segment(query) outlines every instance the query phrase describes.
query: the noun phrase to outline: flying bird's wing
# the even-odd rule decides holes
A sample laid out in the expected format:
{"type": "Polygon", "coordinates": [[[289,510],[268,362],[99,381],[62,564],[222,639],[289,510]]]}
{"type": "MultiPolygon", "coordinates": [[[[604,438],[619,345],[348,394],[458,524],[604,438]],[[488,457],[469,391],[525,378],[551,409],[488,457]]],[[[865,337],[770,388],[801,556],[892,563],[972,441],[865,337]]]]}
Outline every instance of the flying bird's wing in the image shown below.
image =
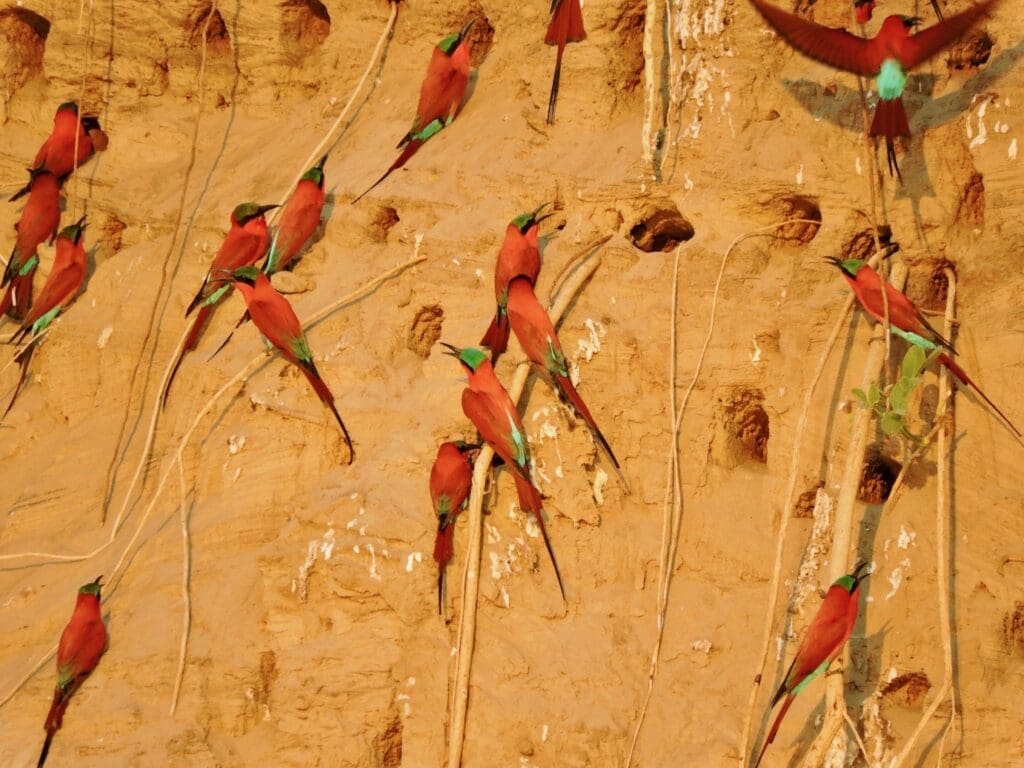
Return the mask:
{"type": "Polygon", "coordinates": [[[901,64],[905,69],[910,69],[935,55],[959,38],[994,5],[997,0],[983,0],[985,1],[950,17],[909,37],[903,45],[899,56],[901,64]]]}
{"type": "Polygon", "coordinates": [[[770,25],[793,47],[812,58],[839,69],[868,77],[876,75],[880,68],[882,59],[876,52],[872,42],[856,36],[840,28],[832,28],[812,22],[782,10],[762,0],[750,0],[770,25]]]}

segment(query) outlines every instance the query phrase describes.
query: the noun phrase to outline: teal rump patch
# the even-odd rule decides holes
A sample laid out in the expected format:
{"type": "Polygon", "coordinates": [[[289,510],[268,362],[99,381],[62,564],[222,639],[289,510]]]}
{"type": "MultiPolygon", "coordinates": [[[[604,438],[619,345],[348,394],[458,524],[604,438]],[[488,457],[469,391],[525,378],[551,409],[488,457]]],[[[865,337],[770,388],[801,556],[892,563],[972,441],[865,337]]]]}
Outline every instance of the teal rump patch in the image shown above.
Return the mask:
{"type": "Polygon", "coordinates": [[[827,669],[830,660],[827,660],[823,662],[810,674],[794,688],[791,694],[794,697],[800,693],[815,679],[822,675],[827,669]]]}
{"type": "Polygon", "coordinates": [[[894,59],[886,59],[882,64],[881,70],[876,79],[876,83],[880,98],[884,100],[893,100],[899,98],[903,92],[907,78],[898,61],[894,59]]]}
{"type": "Polygon", "coordinates": [[[27,275],[38,266],[39,262],[38,255],[34,253],[20,268],[18,272],[18,276],[23,277],[27,275]]]}
{"type": "Polygon", "coordinates": [[[32,327],[32,334],[37,335],[50,325],[53,320],[60,312],[62,307],[58,305],[37,319],[32,327]]]}
{"type": "Polygon", "coordinates": [[[909,343],[928,351],[934,351],[938,346],[933,342],[915,333],[898,328],[894,326],[890,325],[891,332],[899,336],[909,343]]]}
{"type": "Polygon", "coordinates": [[[434,119],[418,133],[412,135],[411,139],[416,141],[425,142],[444,128],[445,124],[439,119],[434,119]]]}

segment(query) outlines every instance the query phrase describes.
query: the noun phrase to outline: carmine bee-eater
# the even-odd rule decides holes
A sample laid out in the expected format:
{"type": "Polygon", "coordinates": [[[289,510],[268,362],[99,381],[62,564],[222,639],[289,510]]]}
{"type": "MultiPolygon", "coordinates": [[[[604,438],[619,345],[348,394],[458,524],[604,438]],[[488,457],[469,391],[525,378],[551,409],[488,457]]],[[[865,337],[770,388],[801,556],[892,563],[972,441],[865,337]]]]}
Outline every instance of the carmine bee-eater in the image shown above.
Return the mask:
{"type": "Polygon", "coordinates": [[[269,236],[265,213],[277,207],[276,205],[258,205],[249,201],[237,206],[231,214],[229,231],[215,257],[202,285],[185,312],[187,318],[198,306],[199,311],[190,329],[181,353],[175,363],[163,395],[165,403],[177,371],[186,354],[195,348],[210,315],[215,307],[232,288],[230,273],[242,267],[253,265],[266,254],[269,243],[269,236]]]}
{"type": "Polygon", "coordinates": [[[959,38],[999,0],[985,0],[966,10],[912,35],[908,31],[919,24],[919,18],[891,14],[883,22],[875,37],[866,39],[852,34],[841,28],[829,28],[784,11],[764,0],[750,0],[771,26],[792,46],[806,55],[836,68],[875,79],[879,97],[869,135],[885,137],[889,172],[901,177],[895,153],[894,141],[897,136],[910,137],[910,130],[902,99],[908,71],[935,55],[959,38]]]}
{"type": "MultiPolygon", "coordinates": [[[[37,152],[31,171],[45,170],[51,173],[61,181],[92,156],[96,149],[106,149],[106,135],[102,132],[97,116],[83,116],[79,123],[77,103],[67,102],[59,106],[55,115],[53,131],[37,152]],[[77,163],[74,159],[76,132],[78,136],[77,163]],[[98,146],[94,144],[93,137],[96,137],[98,146]]],[[[31,179],[28,184],[13,195],[9,201],[14,201],[30,191],[31,179]]]]}
{"type": "Polygon", "coordinates": [[[490,348],[493,362],[506,350],[510,328],[507,313],[508,288],[511,280],[517,277],[525,277],[531,285],[535,285],[541,266],[538,238],[540,222],[553,214],[538,215],[547,203],[542,203],[536,210],[516,216],[507,226],[505,238],[496,260],[494,288],[497,305],[495,316],[481,341],[481,345],[490,348]]]}
{"type": "Polygon", "coordinates": [[[107,645],[107,633],[100,611],[101,576],[94,581],[80,587],[73,613],[60,638],[56,659],[58,676],[52,704],[45,722],[46,737],[36,768],[43,768],[55,733],[62,726],[62,719],[71,697],[95,668],[107,645]]]}
{"type": "MultiPolygon", "coordinates": [[[[926,319],[923,314],[902,291],[886,282],[886,294],[891,332],[929,353],[942,348],[946,350],[938,355],[937,361],[982,398],[1020,440],[1022,434],[1001,411],[969,377],[965,371],[951,358],[956,349],[926,319]]],[[[825,260],[838,267],[865,311],[878,322],[883,322],[885,308],[881,291],[881,279],[877,272],[862,260],[854,259],[842,260],[831,256],[825,260]]]]}
{"type": "Polygon", "coordinates": [[[546,372],[561,399],[568,401],[576,412],[586,423],[594,437],[606,452],[616,469],[621,471],[619,463],[606,439],[598,427],[588,408],[571,381],[568,364],[553,325],[547,312],[537,299],[530,281],[524,277],[517,277],[511,281],[508,291],[507,309],[510,325],[528,358],[546,372]]]}
{"type": "Polygon", "coordinates": [[[15,245],[5,270],[0,286],[5,288],[0,304],[0,316],[5,313],[18,320],[23,319],[31,306],[32,296],[32,281],[39,261],[37,252],[38,246],[48,239],[52,240],[58,231],[60,215],[60,202],[59,181],[54,175],[46,171],[33,171],[30,183],[30,195],[16,227],[15,245]]]}
{"type": "Polygon", "coordinates": [[[267,275],[253,266],[236,269],[230,277],[242,294],[253,322],[264,336],[280,353],[284,358],[297,367],[305,376],[319,398],[332,412],[342,432],[349,451],[349,465],[354,461],[354,448],[348,432],[336,407],[334,396],[320,375],[315,365],[311,351],[299,320],[287,299],[274,289],[267,275]]]}
{"type": "Polygon", "coordinates": [[[443,614],[444,575],[447,565],[454,553],[454,525],[457,517],[466,505],[472,482],[472,470],[468,454],[479,447],[460,441],[450,441],[440,444],[430,475],[429,485],[431,497],[438,524],[433,555],[438,565],[438,613],[443,614]]]}
{"type": "Polygon", "coordinates": [[[852,573],[841,577],[832,584],[810,625],[783,682],[773,698],[769,711],[785,696],[784,702],[768,734],[754,767],[759,765],[768,747],[773,741],[784,717],[795,697],[815,679],[823,675],[832,661],[840,654],[851,634],[857,619],[860,591],[860,582],[870,574],[861,572],[868,567],[868,562],[857,565],[852,573]]]}
{"type": "Polygon", "coordinates": [[[497,379],[487,352],[480,347],[458,348],[442,342],[450,355],[458,359],[468,377],[468,385],[462,392],[462,406],[464,412],[482,436],[513,474],[521,507],[524,512],[532,513],[537,523],[553,566],[563,600],[565,596],[563,583],[543,519],[543,500],[532,479],[530,465],[529,447],[524,426],[514,403],[506,390],[497,379]]]}
{"type": "Polygon", "coordinates": [[[281,213],[263,269],[269,275],[288,267],[319,227],[325,202],[324,185],[325,181],[324,170],[327,155],[324,155],[316,165],[304,173],[281,213]]]}
{"type": "Polygon", "coordinates": [[[557,46],[556,63],[552,82],[547,115],[547,123],[553,125],[559,85],[562,60],[566,44],[584,41],[586,37],[583,21],[581,4],[580,0],[552,0],[550,12],[551,16],[545,39],[545,44],[557,46]]]}
{"type": "Polygon", "coordinates": [[[459,33],[450,35],[441,40],[434,49],[421,89],[416,115],[410,129],[398,144],[396,148],[404,148],[397,159],[380,178],[351,202],[354,204],[388,177],[391,173],[400,168],[413,156],[424,143],[452,122],[460,109],[469,80],[470,56],[467,34],[477,19],[473,17],[459,33]]]}
{"type": "MultiPolygon", "coordinates": [[[[34,336],[40,333],[70,304],[80,291],[87,275],[87,255],[81,242],[86,222],[84,215],[78,222],[63,229],[56,240],[55,258],[52,269],[42,290],[18,330],[11,338],[10,343],[17,343],[30,334],[34,336]]],[[[15,358],[20,365],[20,375],[18,383],[4,414],[9,412],[25,380],[29,364],[37,341],[31,341],[27,346],[18,352],[15,358]]]]}
{"type": "MultiPolygon", "coordinates": [[[[315,166],[304,173],[285,206],[273,235],[262,269],[269,275],[289,267],[318,228],[325,202],[323,166],[328,158],[325,154],[315,166]]],[[[233,330],[212,355],[211,359],[229,343],[233,335],[233,330]]],[[[235,325],[236,329],[250,318],[246,310],[235,325]]]]}

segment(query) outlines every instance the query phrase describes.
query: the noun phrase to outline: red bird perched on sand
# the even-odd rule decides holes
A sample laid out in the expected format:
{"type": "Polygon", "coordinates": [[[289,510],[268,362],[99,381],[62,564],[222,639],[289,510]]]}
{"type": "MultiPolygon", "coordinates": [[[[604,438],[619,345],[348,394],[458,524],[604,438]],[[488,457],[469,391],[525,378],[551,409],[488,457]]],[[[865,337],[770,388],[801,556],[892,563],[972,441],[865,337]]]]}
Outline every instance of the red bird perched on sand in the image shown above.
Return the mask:
{"type": "Polygon", "coordinates": [[[438,524],[433,556],[438,565],[438,613],[443,613],[444,578],[446,567],[454,552],[455,519],[466,506],[472,483],[472,469],[469,459],[469,453],[479,448],[459,440],[440,444],[430,475],[429,485],[431,497],[438,524]]]}
{"type": "Polygon", "coordinates": [[[507,311],[511,327],[528,358],[546,372],[561,399],[569,402],[575,411],[586,423],[594,437],[605,451],[617,470],[621,472],[620,465],[609,444],[571,380],[567,361],[556,332],[547,312],[535,296],[532,285],[526,277],[517,277],[511,281],[508,291],[507,311]]]}
{"type": "Polygon", "coordinates": [[[777,716],[765,741],[754,768],[759,765],[769,745],[773,742],[782,721],[795,697],[815,679],[823,675],[832,661],[841,653],[853,630],[857,617],[860,593],[860,582],[870,574],[860,572],[867,568],[867,562],[855,566],[853,573],[841,577],[832,584],[810,625],[782,684],[773,698],[769,711],[785,696],[785,701],[777,716]]]}
{"type": "Polygon", "coordinates": [[[553,125],[559,85],[562,60],[566,44],[584,41],[587,38],[583,23],[581,0],[552,0],[550,13],[551,17],[545,40],[546,45],[557,45],[556,63],[552,82],[547,115],[547,123],[553,125]]]}
{"type": "Polygon", "coordinates": [[[525,277],[531,286],[535,285],[541,266],[538,237],[540,222],[554,214],[537,215],[548,203],[542,203],[536,210],[516,216],[507,226],[505,238],[496,260],[494,290],[497,303],[496,314],[480,343],[491,350],[492,362],[496,362],[499,356],[506,350],[510,328],[507,313],[508,290],[511,280],[517,277],[525,277]]]}
{"type": "Polygon", "coordinates": [[[462,392],[462,406],[464,412],[485,440],[513,474],[521,507],[524,512],[532,514],[539,528],[553,566],[563,600],[565,596],[562,578],[548,536],[543,518],[543,503],[541,495],[532,480],[528,442],[524,426],[515,405],[507,391],[497,378],[486,351],[477,347],[461,349],[442,342],[450,355],[458,359],[468,378],[468,385],[462,392]]]}
{"type": "Polygon", "coordinates": [[[287,299],[275,290],[266,274],[251,266],[236,270],[229,276],[242,294],[253,322],[264,336],[280,353],[284,358],[297,367],[305,376],[319,398],[332,412],[342,432],[349,451],[349,465],[354,461],[354,448],[348,432],[335,404],[335,398],[317,370],[313,357],[299,320],[287,299]]]}
{"type": "Polygon", "coordinates": [[[231,214],[229,231],[215,257],[201,287],[186,310],[186,318],[199,306],[199,312],[190,329],[181,353],[175,363],[163,395],[165,403],[178,368],[187,353],[195,348],[210,315],[216,306],[232,288],[230,273],[242,267],[253,265],[266,254],[269,243],[269,236],[265,213],[277,207],[276,205],[258,205],[249,201],[237,206],[231,214]]]}
{"type": "MultiPolygon", "coordinates": [[[[98,119],[94,116],[83,116],[79,122],[77,103],[67,102],[60,105],[55,114],[53,131],[37,152],[31,171],[45,170],[51,173],[61,181],[92,156],[96,150],[106,150],[107,139],[100,127],[98,119]],[[77,163],[75,159],[75,137],[77,133],[78,139],[77,163]]],[[[31,181],[9,199],[13,202],[30,191],[31,181]]]]}
{"type": "Polygon", "coordinates": [[[470,56],[467,34],[475,22],[475,18],[468,21],[459,33],[450,35],[441,40],[434,49],[421,89],[416,115],[410,129],[396,146],[404,149],[396,160],[380,178],[351,202],[354,204],[383,181],[394,171],[402,167],[418,150],[424,143],[452,122],[460,109],[469,80],[470,56]]]}
{"type": "Polygon", "coordinates": [[[71,618],[60,638],[56,659],[58,678],[52,703],[45,722],[46,737],[36,768],[44,766],[55,732],[61,728],[63,716],[72,696],[96,667],[107,646],[107,633],[100,611],[101,576],[79,589],[76,604],[71,618]]]}
{"type": "MultiPolygon", "coordinates": [[[[966,372],[951,358],[955,351],[951,343],[929,324],[923,314],[906,295],[890,283],[886,283],[886,298],[888,306],[890,330],[905,340],[929,353],[942,349],[947,350],[938,354],[937,361],[944,366],[964,384],[975,391],[1014,434],[1019,440],[1023,437],[1018,429],[969,377],[966,372]]],[[[838,267],[865,311],[878,322],[883,322],[885,307],[881,291],[881,278],[875,270],[862,260],[854,259],[843,260],[833,257],[825,260],[838,267]]]]}
{"type": "MultiPolygon", "coordinates": [[[[38,336],[75,299],[84,284],[88,271],[87,256],[82,241],[85,225],[84,215],[78,222],[63,229],[57,238],[54,263],[46,282],[19,329],[11,338],[10,343],[19,343],[26,335],[38,336]]],[[[5,412],[4,417],[10,411],[25,380],[29,364],[38,339],[32,341],[16,355],[15,360],[20,363],[20,375],[18,383],[5,412]]]]}
{"type": "Polygon", "coordinates": [[[810,57],[836,68],[867,77],[875,77],[879,98],[869,135],[885,137],[889,170],[901,178],[895,152],[894,142],[897,136],[907,137],[911,135],[902,97],[907,78],[906,72],[937,54],[967,32],[999,0],[986,0],[913,35],[908,31],[919,24],[919,18],[892,14],[885,19],[875,37],[866,39],[852,34],[841,28],[829,28],[784,11],[764,0],[750,0],[755,7],[772,27],[793,47],[810,57]]]}
{"type": "Polygon", "coordinates": [[[328,155],[324,155],[316,165],[304,173],[281,213],[263,268],[267,275],[288,268],[319,227],[325,202],[324,186],[325,182],[324,167],[328,155]]]}
{"type": "Polygon", "coordinates": [[[32,281],[39,261],[37,252],[38,246],[48,239],[52,240],[56,236],[60,218],[60,203],[59,180],[51,173],[45,170],[33,171],[29,185],[30,191],[29,197],[16,228],[15,245],[7,265],[0,286],[7,287],[0,301],[0,315],[5,313],[18,320],[24,318],[32,304],[32,281]]]}

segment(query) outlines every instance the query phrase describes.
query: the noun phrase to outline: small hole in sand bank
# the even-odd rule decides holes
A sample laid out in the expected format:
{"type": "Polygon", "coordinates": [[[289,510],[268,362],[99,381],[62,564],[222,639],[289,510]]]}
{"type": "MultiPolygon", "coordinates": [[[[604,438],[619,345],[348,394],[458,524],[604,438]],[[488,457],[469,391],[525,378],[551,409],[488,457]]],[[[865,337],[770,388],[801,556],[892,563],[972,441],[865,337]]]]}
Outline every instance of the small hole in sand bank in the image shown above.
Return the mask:
{"type": "Polygon", "coordinates": [[[869,449],[862,474],[857,496],[858,500],[870,504],[882,504],[888,499],[895,481],[901,468],[901,464],[893,459],[882,455],[876,447],[869,449]]]}

